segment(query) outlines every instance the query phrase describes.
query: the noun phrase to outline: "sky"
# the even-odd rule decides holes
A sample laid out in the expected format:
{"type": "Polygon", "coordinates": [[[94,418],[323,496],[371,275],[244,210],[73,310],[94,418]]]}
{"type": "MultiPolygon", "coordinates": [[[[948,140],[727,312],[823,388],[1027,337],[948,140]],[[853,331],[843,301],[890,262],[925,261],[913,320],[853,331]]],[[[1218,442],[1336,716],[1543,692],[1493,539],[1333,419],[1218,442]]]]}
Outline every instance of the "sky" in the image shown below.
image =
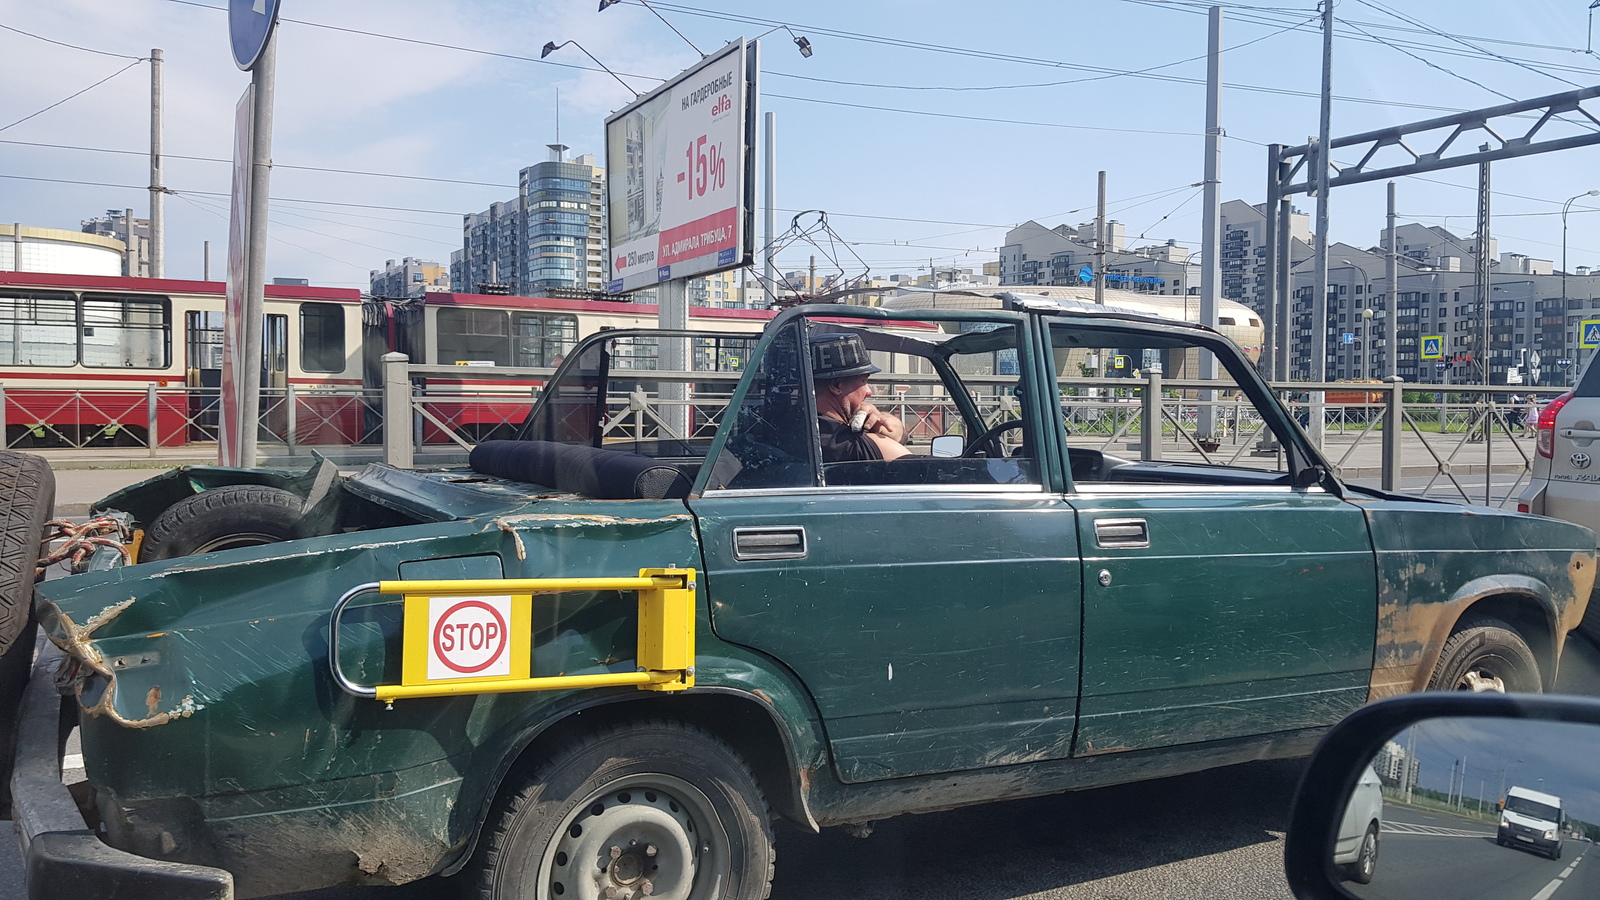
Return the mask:
{"type": "MultiPolygon", "coordinates": [[[[1481,788],[1485,808],[1492,808],[1498,800],[1503,770],[1506,787],[1518,786],[1559,796],[1568,815],[1590,823],[1600,823],[1600,782],[1592,763],[1598,726],[1548,721],[1483,718],[1441,718],[1426,720],[1415,727],[1415,748],[1420,764],[1418,784],[1426,788],[1448,792],[1454,764],[1464,758],[1467,768],[1463,792],[1469,805],[1476,806],[1481,788]]],[[[1393,740],[1407,747],[1408,735],[1404,732],[1393,740]]]]}
{"type": "MultiPolygon", "coordinates": [[[[1076,225],[1093,219],[1097,170],[1107,171],[1110,217],[1123,223],[1130,243],[1201,244],[1206,5],[1182,0],[1004,0],[980,5],[933,0],[679,0],[651,5],[704,52],[783,24],[812,42],[814,57],[803,59],[783,30],[764,39],[760,111],[776,113],[779,229],[799,210],[827,210],[846,275],[887,275],[995,260],[1007,228],[1027,220],[1076,225]]],[[[282,0],[267,276],[362,288],[385,260],[411,256],[445,262],[460,245],[461,216],[515,196],[517,169],[543,160],[560,124],[560,142],[603,158],[603,119],[633,95],[571,45],[539,61],[544,43],[574,40],[641,92],[694,63],[700,55],[636,0],[600,12],[590,0],[282,0]]],[[[149,67],[133,59],[164,50],[166,183],[168,277],[199,278],[204,241],[211,241],[214,279],[225,265],[233,107],[249,80],[228,54],[223,0],[0,0],[0,221],[69,229],[114,207],[148,211],[149,67]]],[[[1590,17],[1585,0],[1339,0],[1334,51],[1332,134],[1338,136],[1600,83],[1600,58],[1586,51],[1590,17]]],[[[1264,200],[1266,143],[1300,144],[1317,131],[1321,37],[1311,1],[1225,3],[1222,199],[1264,200]]],[[[1561,202],[1600,185],[1600,148],[1590,147],[1495,164],[1492,231],[1503,250],[1561,262],[1561,202]]],[[[1400,219],[1474,232],[1476,169],[1455,169],[1400,180],[1400,219]]],[[[1337,189],[1330,199],[1330,237],[1362,247],[1375,245],[1384,218],[1382,182],[1337,189]]],[[[1600,196],[1573,203],[1567,249],[1571,266],[1600,264],[1600,196]]],[[[779,260],[782,269],[803,267],[811,248],[799,245],[779,260]]]]}

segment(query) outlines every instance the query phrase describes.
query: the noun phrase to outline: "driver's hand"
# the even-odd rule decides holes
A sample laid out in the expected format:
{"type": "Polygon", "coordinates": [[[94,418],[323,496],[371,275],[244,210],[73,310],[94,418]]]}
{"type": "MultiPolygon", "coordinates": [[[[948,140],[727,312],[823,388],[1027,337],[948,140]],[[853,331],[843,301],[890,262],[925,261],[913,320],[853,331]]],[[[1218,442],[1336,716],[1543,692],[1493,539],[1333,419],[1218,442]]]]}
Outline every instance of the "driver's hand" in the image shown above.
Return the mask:
{"type": "Polygon", "coordinates": [[[879,409],[873,404],[869,402],[863,404],[857,409],[867,411],[867,417],[863,427],[864,432],[878,435],[903,444],[905,437],[905,427],[903,423],[898,417],[879,409]]]}

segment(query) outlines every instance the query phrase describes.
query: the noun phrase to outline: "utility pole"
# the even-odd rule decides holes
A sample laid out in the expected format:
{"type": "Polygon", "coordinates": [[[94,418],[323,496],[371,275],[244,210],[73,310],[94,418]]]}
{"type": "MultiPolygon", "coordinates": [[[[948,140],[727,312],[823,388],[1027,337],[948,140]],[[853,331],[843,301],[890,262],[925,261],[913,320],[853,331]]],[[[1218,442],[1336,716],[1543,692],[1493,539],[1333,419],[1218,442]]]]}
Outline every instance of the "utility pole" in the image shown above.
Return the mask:
{"type": "Polygon", "coordinates": [[[138,247],[133,208],[124,208],[124,222],[126,239],[125,252],[125,274],[129,277],[138,277],[138,247]]]}
{"type": "Polygon", "coordinates": [[[1094,289],[1094,300],[1097,305],[1104,305],[1105,272],[1106,212],[1107,173],[1102,169],[1098,174],[1098,190],[1097,211],[1095,223],[1095,262],[1093,283],[1094,289]]]}
{"type": "Polygon", "coordinates": [[[1261,370],[1265,378],[1270,381],[1278,379],[1278,357],[1285,351],[1278,341],[1279,305],[1277,267],[1285,264],[1275,253],[1278,243],[1279,218],[1276,212],[1281,195],[1281,183],[1276,171],[1282,148],[1281,144],[1270,144],[1268,148],[1269,171],[1273,176],[1268,178],[1267,197],[1262,207],[1265,223],[1264,245],[1268,251],[1266,258],[1266,288],[1262,304],[1264,340],[1261,370]]]}
{"type": "MultiPolygon", "coordinates": [[[[1492,288],[1490,281],[1489,241],[1490,215],[1490,163],[1486,161],[1479,164],[1478,233],[1475,275],[1479,312],[1482,318],[1481,337],[1481,362],[1484,387],[1491,384],[1491,353],[1490,312],[1492,288]]],[[[1485,440],[1493,434],[1486,424],[1485,440]]],[[[1479,149],[1484,152],[1489,151],[1489,144],[1484,144],[1479,149]]]]}
{"type": "Polygon", "coordinates": [[[775,146],[776,130],[775,113],[770,111],[765,114],[765,200],[764,224],[766,244],[764,258],[764,285],[767,296],[767,305],[770,309],[776,301],[775,242],[776,165],[775,146]]]}
{"type": "MultiPolygon", "coordinates": [[[[1215,329],[1218,325],[1220,274],[1220,211],[1219,188],[1222,131],[1220,123],[1221,79],[1222,6],[1211,6],[1208,12],[1208,41],[1203,199],[1201,292],[1199,318],[1201,324],[1215,329]]],[[[1216,413],[1216,390],[1201,390],[1196,434],[1202,440],[1214,440],[1216,413]]],[[[1210,351],[1202,349],[1198,355],[1200,380],[1211,381],[1217,379],[1217,360],[1210,351]]]]}
{"type": "Polygon", "coordinates": [[[150,61],[151,71],[150,152],[150,195],[149,218],[150,240],[150,275],[154,278],[164,278],[164,189],[162,174],[163,90],[162,79],[163,53],[162,49],[152,49],[150,61]]]}
{"type": "Polygon", "coordinates": [[[273,27],[252,70],[254,99],[250,180],[249,247],[245,295],[245,322],[241,372],[236,374],[246,388],[240,396],[239,466],[257,466],[258,424],[260,420],[260,384],[263,366],[264,290],[267,244],[277,32],[273,27]]]}
{"type": "Polygon", "coordinates": [[[1394,181],[1389,181],[1387,185],[1387,301],[1386,306],[1387,374],[1390,379],[1397,378],[1397,359],[1400,349],[1398,334],[1398,253],[1396,233],[1396,186],[1394,181]]]}
{"type": "MultiPolygon", "coordinates": [[[[1327,248],[1329,213],[1329,149],[1331,120],[1332,68],[1333,31],[1334,27],[1333,0],[1322,0],[1323,52],[1322,87],[1320,102],[1319,131],[1315,146],[1317,212],[1315,243],[1315,268],[1312,326],[1313,380],[1324,383],[1327,377],[1328,281],[1327,248]]],[[[1316,390],[1311,393],[1310,434],[1313,445],[1321,450],[1325,430],[1324,391],[1316,390]]]]}
{"type": "Polygon", "coordinates": [[[210,271],[210,242],[207,240],[203,242],[203,280],[208,282],[211,280],[210,271]]]}

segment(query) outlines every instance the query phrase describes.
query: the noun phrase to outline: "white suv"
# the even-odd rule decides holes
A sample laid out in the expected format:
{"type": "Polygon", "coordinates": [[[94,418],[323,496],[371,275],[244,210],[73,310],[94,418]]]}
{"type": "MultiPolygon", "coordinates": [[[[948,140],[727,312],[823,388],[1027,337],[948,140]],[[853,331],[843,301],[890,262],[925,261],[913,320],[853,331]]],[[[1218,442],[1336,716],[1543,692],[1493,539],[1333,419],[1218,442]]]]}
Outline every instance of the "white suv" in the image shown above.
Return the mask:
{"type": "MultiPolygon", "coordinates": [[[[1560,518],[1600,532],[1600,367],[1591,363],[1585,369],[1575,389],[1552,400],[1542,408],[1537,419],[1536,452],[1532,460],[1531,482],[1518,499],[1518,511],[1560,518]]],[[[1582,627],[1593,638],[1600,641],[1600,611],[1592,607],[1582,627]]]]}

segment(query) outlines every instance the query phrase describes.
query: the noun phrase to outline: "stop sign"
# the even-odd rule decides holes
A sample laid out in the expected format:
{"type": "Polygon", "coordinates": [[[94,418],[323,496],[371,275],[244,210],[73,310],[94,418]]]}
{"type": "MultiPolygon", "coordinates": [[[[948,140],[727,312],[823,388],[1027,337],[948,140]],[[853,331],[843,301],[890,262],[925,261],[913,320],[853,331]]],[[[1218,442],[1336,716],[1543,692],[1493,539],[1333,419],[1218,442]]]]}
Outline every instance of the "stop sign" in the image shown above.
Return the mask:
{"type": "Polygon", "coordinates": [[[493,597],[456,597],[430,598],[427,678],[431,680],[476,677],[506,676],[510,674],[510,642],[511,598],[507,596],[493,597]]]}

